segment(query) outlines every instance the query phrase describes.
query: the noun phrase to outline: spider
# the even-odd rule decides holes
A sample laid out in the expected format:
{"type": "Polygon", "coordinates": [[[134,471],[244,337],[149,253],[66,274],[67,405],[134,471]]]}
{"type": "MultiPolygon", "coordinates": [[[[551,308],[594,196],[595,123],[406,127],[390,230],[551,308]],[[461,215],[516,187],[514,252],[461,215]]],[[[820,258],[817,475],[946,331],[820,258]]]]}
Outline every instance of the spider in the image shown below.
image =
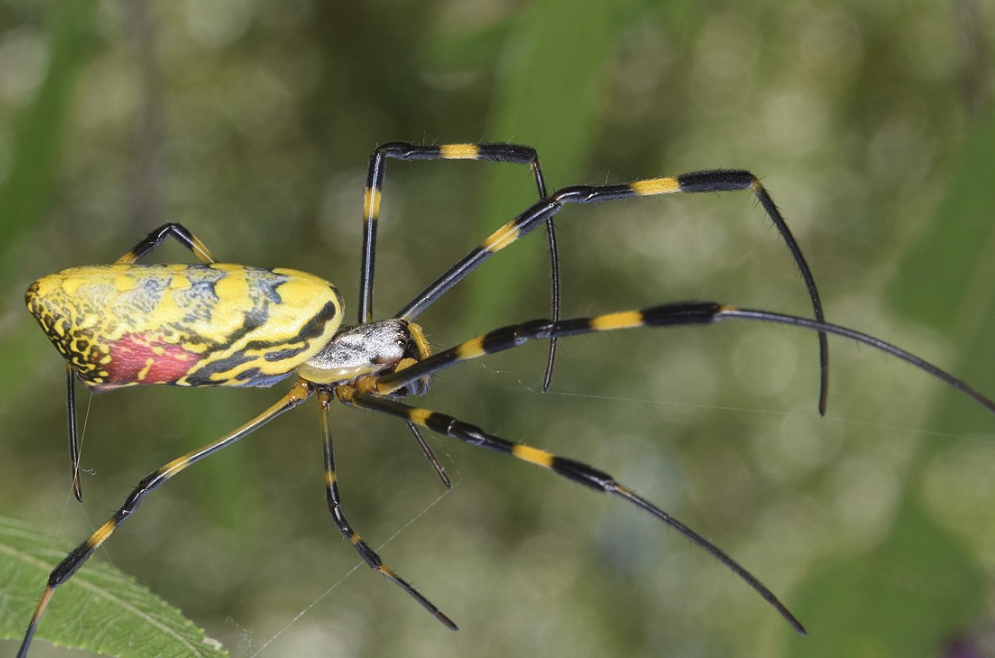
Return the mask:
{"type": "Polygon", "coordinates": [[[138,384],[170,384],[182,386],[270,386],[296,372],[296,384],[276,403],[239,428],[156,469],[140,481],[121,507],[53,569],[27,628],[18,656],[25,657],[42,616],[57,587],[66,582],[138,507],[145,496],[188,467],[242,439],[266,423],[315,395],[319,402],[327,503],[334,523],[370,568],[392,581],[445,626],[456,631],[455,622],[387,564],[353,528],[345,515],[336,475],[329,411],[334,401],[396,417],[404,421],[445,486],[452,484],[420,432],[422,428],[536,465],[602,493],[611,494],[647,512],[706,550],[758,593],[799,633],[806,634],[803,625],[757,577],[700,534],[598,468],[500,437],[453,417],[404,403],[406,396],[426,393],[435,372],[538,339],[551,341],[544,386],[551,380],[555,339],[574,335],[636,328],[710,324],[726,318],[786,324],[818,332],[821,368],[820,412],[825,409],[828,355],[826,335],[832,333],[873,346],[930,373],[995,412],[995,404],[952,375],[895,346],[861,332],[825,322],[815,281],[798,245],[766,190],[752,173],[740,170],[711,170],[621,184],[564,187],[548,195],[536,151],[526,146],[500,143],[430,146],[396,142],[379,146],[370,158],[365,196],[357,325],[343,326],[343,298],[332,284],[311,274],[283,268],[267,269],[220,262],[198,238],[180,224],[170,223],[157,228],[113,264],[71,268],[44,277],[31,284],[26,294],[27,306],[66,362],[70,455],[75,496],[81,499],[75,400],[75,380],[98,392],[138,384]],[[748,189],[756,196],[789,248],[809,291],[814,319],[709,302],[684,302],[568,320],[559,319],[559,281],[552,219],[565,205],[615,201],[639,196],[748,189]],[[485,239],[390,318],[374,321],[373,302],[377,225],[386,160],[473,159],[529,165],[540,199],[485,239]],[[415,318],[478,266],[540,225],[546,225],[552,253],[552,317],[505,326],[434,354],[415,318]],[[170,237],[198,257],[200,264],[137,264],[170,237]]]}

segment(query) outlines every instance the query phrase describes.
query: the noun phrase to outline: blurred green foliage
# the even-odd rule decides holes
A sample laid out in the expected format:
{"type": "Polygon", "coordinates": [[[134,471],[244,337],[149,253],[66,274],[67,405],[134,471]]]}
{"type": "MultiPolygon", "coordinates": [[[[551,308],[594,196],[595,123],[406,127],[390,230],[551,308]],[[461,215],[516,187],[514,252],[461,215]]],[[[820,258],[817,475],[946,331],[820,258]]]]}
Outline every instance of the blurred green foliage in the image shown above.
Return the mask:
{"type": "MultiPolygon", "coordinates": [[[[81,540],[154,467],[237,426],[276,398],[278,391],[126,390],[79,400],[85,417],[83,508],[70,499],[61,363],[22,307],[28,282],[63,266],[112,261],[163,221],[182,221],[224,260],[309,270],[337,282],[354,309],[365,161],[380,142],[516,141],[538,147],[550,186],[624,180],[717,167],[748,168],[762,177],[800,240],[824,294],[828,318],[894,341],[995,393],[991,352],[993,208],[992,5],[984,2],[764,0],[749,3],[628,0],[584,6],[562,0],[326,3],[293,1],[39,3],[1,0],[0,22],[0,514],[30,521],[62,544],[81,540]]],[[[829,417],[816,415],[817,359],[811,337],[785,328],[729,325],[715,328],[623,333],[564,341],[551,393],[539,393],[545,349],[539,344],[444,373],[423,403],[515,439],[598,465],[708,536],[755,573],[800,614],[811,636],[799,639],[767,606],[716,562],[649,518],[533,468],[432,437],[457,486],[445,496],[401,424],[345,408],[337,413],[340,480],[350,518],[360,532],[462,627],[455,635],[440,627],[393,586],[371,576],[329,520],[323,497],[316,413],[306,407],[168,483],[107,545],[101,556],[184,611],[237,656],[375,655],[880,656],[937,655],[957,644],[991,652],[992,556],[995,552],[993,421],[979,409],[907,365],[835,340],[829,417]]],[[[568,317],[693,297],[805,314],[808,300],[789,257],[748,195],[725,194],[573,207],[558,217],[568,317]]],[[[388,164],[378,265],[377,315],[388,315],[535,196],[527,170],[515,166],[446,162],[388,164]]],[[[548,314],[547,245],[539,233],[490,261],[420,319],[439,348],[499,324],[548,314]]],[[[189,259],[181,248],[167,247],[161,259],[189,259]]],[[[39,642],[32,656],[65,655],[39,642]]]]}

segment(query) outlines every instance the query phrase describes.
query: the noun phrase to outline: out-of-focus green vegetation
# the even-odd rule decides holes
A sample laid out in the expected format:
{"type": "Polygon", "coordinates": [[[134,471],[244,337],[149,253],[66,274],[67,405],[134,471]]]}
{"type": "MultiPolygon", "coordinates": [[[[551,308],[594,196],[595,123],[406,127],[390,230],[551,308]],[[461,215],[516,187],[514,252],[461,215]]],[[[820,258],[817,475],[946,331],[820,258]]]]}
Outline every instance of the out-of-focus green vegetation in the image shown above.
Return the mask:
{"type": "MultiPolygon", "coordinates": [[[[112,261],[164,220],[183,222],[224,260],[308,270],[337,282],[354,310],[365,160],[379,142],[517,141],[538,147],[551,187],[646,177],[716,167],[748,168],[762,177],[800,240],[824,294],[828,318],[905,346],[995,394],[992,314],[995,114],[991,110],[993,7],[985,2],[615,2],[588,9],[564,0],[328,3],[293,1],[39,3],[3,0],[0,17],[0,515],[31,521],[61,543],[80,541],[152,468],[237,426],[277,398],[279,391],[133,389],[79,399],[85,416],[83,508],[71,500],[61,361],[23,308],[22,293],[32,279],[65,266],[112,261]]],[[[236,656],[412,655],[941,656],[945,647],[989,641],[995,528],[995,419],[918,371],[869,349],[832,341],[832,388],[827,419],[816,415],[817,356],[813,337],[791,329],[729,324],[720,327],[621,333],[564,340],[551,393],[539,392],[546,352],[541,344],[445,372],[423,403],[503,435],[598,465],[705,534],[759,576],[801,616],[811,635],[801,640],[755,594],[707,555],[645,515],[531,467],[434,437],[430,438],[457,487],[446,495],[400,423],[345,408],[336,413],[340,483],[351,521],[384,558],[455,619],[463,630],[449,633],[393,586],[370,574],[333,526],[324,505],[316,412],[310,404],[168,483],[98,555],[179,607],[236,656]]],[[[730,193],[570,208],[559,217],[565,315],[574,316],[696,297],[807,315],[806,293],[785,249],[751,197],[730,193]]],[[[378,263],[377,315],[391,313],[535,195],[528,171],[504,164],[391,162],[388,166],[378,263]]],[[[419,319],[440,348],[498,324],[547,315],[546,240],[538,233],[489,262],[419,319]]],[[[183,249],[169,245],[159,258],[189,260],[183,249]]],[[[32,656],[66,655],[39,642],[32,656]]]]}

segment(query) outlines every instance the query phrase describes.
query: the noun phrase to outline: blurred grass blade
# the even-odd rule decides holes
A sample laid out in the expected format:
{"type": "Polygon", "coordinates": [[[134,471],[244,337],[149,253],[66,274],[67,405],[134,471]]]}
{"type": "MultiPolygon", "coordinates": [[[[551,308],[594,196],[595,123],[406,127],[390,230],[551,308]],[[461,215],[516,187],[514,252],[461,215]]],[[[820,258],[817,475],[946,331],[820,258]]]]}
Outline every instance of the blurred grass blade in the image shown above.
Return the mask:
{"type": "MultiPolygon", "coordinates": [[[[120,658],[175,657],[210,658],[228,656],[225,651],[178,611],[120,572],[104,564],[90,562],[57,591],[38,629],[34,642],[47,641],[57,645],[94,651],[120,658]]],[[[19,642],[51,569],[70,549],[66,546],[52,547],[52,539],[23,522],[0,517],[0,611],[0,637],[19,642]]]]}
{"type": "MultiPolygon", "coordinates": [[[[952,169],[947,192],[928,226],[897,272],[891,296],[900,312],[917,321],[938,328],[943,328],[957,347],[960,362],[951,367],[953,372],[984,392],[995,396],[995,252],[995,194],[991,188],[995,176],[995,111],[990,111],[966,136],[963,150],[952,169]]],[[[981,411],[955,404],[947,405],[935,412],[931,425],[947,433],[977,431],[981,411]]],[[[944,449],[949,443],[947,439],[934,438],[924,446],[926,453],[944,449]]]]}
{"type": "Polygon", "coordinates": [[[93,2],[54,3],[50,9],[51,34],[48,66],[44,79],[31,104],[18,117],[13,141],[11,170],[0,186],[0,257],[14,245],[17,238],[39,223],[52,200],[67,118],[71,107],[76,77],[86,59],[81,54],[93,10],[93,2]]]}
{"type": "Polygon", "coordinates": [[[965,332],[978,329],[974,326],[978,314],[970,312],[972,308],[991,299],[995,290],[995,259],[992,254],[995,243],[995,196],[992,192],[995,146],[995,111],[977,124],[965,138],[964,147],[952,169],[946,193],[928,225],[924,228],[916,245],[904,259],[894,280],[890,296],[899,310],[911,318],[939,329],[949,330],[952,319],[958,321],[958,330],[965,332]]]}
{"type": "MultiPolygon", "coordinates": [[[[545,170],[549,192],[562,185],[575,184],[593,143],[600,104],[599,97],[607,85],[604,62],[609,59],[612,47],[620,35],[619,4],[611,2],[591,3],[579,12],[573,0],[543,0],[530,5],[506,44],[494,106],[488,121],[487,141],[513,141],[535,147],[545,170]]],[[[540,229],[524,241],[532,243],[531,249],[519,244],[496,257],[501,260],[501,277],[469,276],[466,285],[470,287],[463,321],[469,334],[507,321],[512,308],[523,303],[523,291],[534,291],[540,299],[549,299],[549,279],[546,241],[540,229]]],[[[481,238],[518,214],[536,199],[534,186],[529,183],[529,174],[519,167],[489,167],[476,221],[481,238]]]]}

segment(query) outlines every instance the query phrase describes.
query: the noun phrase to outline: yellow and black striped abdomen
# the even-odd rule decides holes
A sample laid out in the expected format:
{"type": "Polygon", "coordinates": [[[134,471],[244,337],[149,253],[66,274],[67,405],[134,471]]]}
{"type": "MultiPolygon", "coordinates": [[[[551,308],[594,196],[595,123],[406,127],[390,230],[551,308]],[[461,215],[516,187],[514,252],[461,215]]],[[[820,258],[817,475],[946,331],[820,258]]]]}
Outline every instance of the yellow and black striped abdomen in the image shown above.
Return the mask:
{"type": "Polygon", "coordinates": [[[187,265],[116,264],[70,268],[39,279],[27,289],[26,305],[60,353],[89,386],[102,389],[141,384],[171,384],[185,386],[269,386],[321,350],[341,324],[342,299],[331,283],[310,274],[287,269],[264,269],[231,264],[187,265]]]}

